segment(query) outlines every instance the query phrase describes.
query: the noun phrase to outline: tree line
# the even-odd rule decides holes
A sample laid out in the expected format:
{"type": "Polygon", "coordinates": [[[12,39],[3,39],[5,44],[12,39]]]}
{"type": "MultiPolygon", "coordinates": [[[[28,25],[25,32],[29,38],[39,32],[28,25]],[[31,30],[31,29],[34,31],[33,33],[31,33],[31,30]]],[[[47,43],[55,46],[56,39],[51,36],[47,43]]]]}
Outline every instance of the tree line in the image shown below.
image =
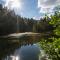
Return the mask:
{"type": "Polygon", "coordinates": [[[17,31],[17,16],[18,18],[18,24],[19,32],[47,32],[48,31],[49,32],[53,27],[48,23],[50,20],[50,18],[48,17],[41,18],[40,20],[36,20],[32,18],[31,19],[22,17],[17,15],[16,15],[14,11],[7,10],[7,8],[5,6],[4,9],[0,3],[0,35],[7,35],[12,33],[16,33],[17,31]]]}

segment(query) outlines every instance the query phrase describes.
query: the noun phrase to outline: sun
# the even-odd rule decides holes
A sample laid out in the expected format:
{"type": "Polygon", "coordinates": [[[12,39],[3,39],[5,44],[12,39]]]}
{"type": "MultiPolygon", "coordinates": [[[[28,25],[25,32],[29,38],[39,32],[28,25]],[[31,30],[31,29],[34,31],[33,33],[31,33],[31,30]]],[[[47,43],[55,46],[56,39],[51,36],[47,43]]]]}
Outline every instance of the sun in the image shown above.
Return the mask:
{"type": "Polygon", "coordinates": [[[21,0],[6,0],[5,6],[9,9],[16,9],[20,8],[21,10],[22,3],[21,5],[21,0]]]}

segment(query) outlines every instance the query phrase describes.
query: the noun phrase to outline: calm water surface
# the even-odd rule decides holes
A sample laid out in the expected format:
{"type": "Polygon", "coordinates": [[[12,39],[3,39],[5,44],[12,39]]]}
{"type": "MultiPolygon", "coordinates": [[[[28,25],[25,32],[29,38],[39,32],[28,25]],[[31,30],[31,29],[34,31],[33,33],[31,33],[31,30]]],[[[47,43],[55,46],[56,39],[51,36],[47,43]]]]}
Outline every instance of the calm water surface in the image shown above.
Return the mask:
{"type": "Polygon", "coordinates": [[[10,56],[8,56],[4,59],[7,60],[39,60],[40,48],[35,44],[31,45],[28,45],[22,46],[19,48],[15,50],[13,54],[10,54],[10,56]]]}
{"type": "MultiPolygon", "coordinates": [[[[13,53],[10,54],[9,55],[5,56],[5,58],[3,58],[2,60],[47,60],[47,59],[42,59],[42,58],[46,58],[44,51],[42,50],[42,48],[40,48],[39,44],[36,41],[37,39],[34,37],[31,38],[31,37],[26,37],[25,35],[22,39],[24,40],[18,40],[19,42],[21,42],[19,47],[14,50],[13,53]],[[34,39],[33,38],[34,38],[34,39]],[[22,41],[23,41],[23,42],[22,41]]],[[[17,41],[17,40],[16,41],[17,41]]],[[[11,52],[12,52],[12,51],[11,52]]]]}

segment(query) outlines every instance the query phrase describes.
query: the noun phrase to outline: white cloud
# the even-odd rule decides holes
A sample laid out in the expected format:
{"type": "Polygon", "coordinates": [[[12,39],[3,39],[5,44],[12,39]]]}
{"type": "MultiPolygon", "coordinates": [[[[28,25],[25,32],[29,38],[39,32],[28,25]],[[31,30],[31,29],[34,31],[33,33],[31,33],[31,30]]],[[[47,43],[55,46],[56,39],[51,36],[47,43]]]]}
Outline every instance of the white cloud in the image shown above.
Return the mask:
{"type": "Polygon", "coordinates": [[[60,5],[60,0],[38,0],[38,8],[40,8],[40,12],[44,13],[53,12],[53,8],[58,5],[60,5]]]}
{"type": "Polygon", "coordinates": [[[3,0],[4,4],[3,3],[3,7],[7,7],[7,9],[12,10],[14,10],[16,14],[21,15],[21,11],[23,10],[24,4],[23,0],[3,0]]]}
{"type": "Polygon", "coordinates": [[[34,16],[33,19],[38,20],[41,18],[39,17],[34,16]]]}
{"type": "Polygon", "coordinates": [[[20,8],[21,8],[21,0],[5,0],[5,6],[9,8],[7,9],[12,9],[17,8],[15,9],[20,8]]]}
{"type": "Polygon", "coordinates": [[[39,19],[45,16],[43,16],[34,16],[33,19],[37,20],[41,20],[39,19]]]}

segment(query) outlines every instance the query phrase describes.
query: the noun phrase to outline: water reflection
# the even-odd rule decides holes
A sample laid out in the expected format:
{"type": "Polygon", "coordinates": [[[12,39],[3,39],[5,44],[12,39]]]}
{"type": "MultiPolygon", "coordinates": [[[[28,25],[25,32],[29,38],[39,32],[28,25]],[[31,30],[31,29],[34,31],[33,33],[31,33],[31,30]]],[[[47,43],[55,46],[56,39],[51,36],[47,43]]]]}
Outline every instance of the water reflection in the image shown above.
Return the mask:
{"type": "Polygon", "coordinates": [[[39,60],[40,48],[35,44],[31,45],[21,46],[21,48],[19,48],[16,50],[15,51],[13,55],[9,56],[10,58],[7,59],[10,60],[39,60]]]}
{"type": "Polygon", "coordinates": [[[38,59],[39,57],[40,50],[38,46],[34,44],[35,45],[30,45],[22,46],[20,49],[16,50],[15,55],[19,55],[20,56],[20,60],[40,60],[38,59]]]}
{"type": "MultiPolygon", "coordinates": [[[[1,39],[0,43],[4,43],[0,45],[4,47],[4,49],[1,48],[1,54],[0,55],[2,54],[2,56],[4,56],[4,58],[2,60],[46,60],[46,55],[44,55],[45,53],[42,53],[43,52],[42,49],[40,48],[41,47],[36,44],[37,42],[39,42],[41,39],[40,38],[42,38],[39,35],[36,36],[36,35],[33,36],[33,35],[32,36],[27,36],[27,35],[23,36],[21,38],[16,38],[14,37],[13,39],[12,37],[8,37],[9,38],[1,39]],[[2,54],[2,52],[4,53],[2,54]],[[6,57],[6,55],[8,56],[6,57]],[[41,59],[44,58],[44,59],[41,59]],[[44,54],[42,55],[42,54],[44,54]]],[[[1,60],[1,59],[0,60],[1,60]]]]}
{"type": "Polygon", "coordinates": [[[19,57],[20,56],[14,56],[10,55],[12,56],[7,56],[7,59],[5,60],[20,60],[19,57]]]}

